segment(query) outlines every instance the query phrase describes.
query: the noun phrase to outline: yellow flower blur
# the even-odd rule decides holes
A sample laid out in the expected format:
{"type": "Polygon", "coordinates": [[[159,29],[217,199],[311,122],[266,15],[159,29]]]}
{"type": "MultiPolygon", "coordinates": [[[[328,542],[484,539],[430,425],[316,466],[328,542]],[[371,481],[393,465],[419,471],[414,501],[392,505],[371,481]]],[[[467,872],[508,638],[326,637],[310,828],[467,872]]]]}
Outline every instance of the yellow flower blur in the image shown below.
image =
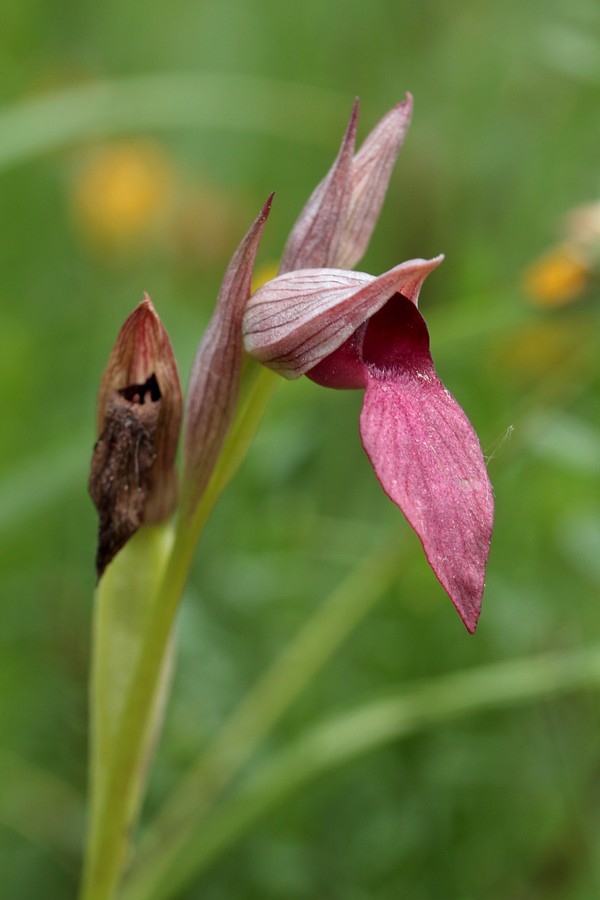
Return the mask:
{"type": "Polygon", "coordinates": [[[525,291],[536,304],[543,307],[559,307],[567,304],[578,298],[584,291],[588,283],[590,272],[577,249],[567,243],[556,247],[530,266],[525,272],[523,278],[523,286],[525,291]]]}
{"type": "Polygon", "coordinates": [[[274,262],[267,262],[258,267],[253,274],[251,289],[252,293],[256,292],[262,285],[275,278],[278,272],[278,263],[274,262]]]}
{"type": "Polygon", "coordinates": [[[96,150],[85,163],[76,177],[73,200],[78,224],[92,244],[109,249],[142,241],[152,232],[168,212],[174,193],[174,174],[164,153],[151,142],[132,141],[106,145],[96,150]]]}

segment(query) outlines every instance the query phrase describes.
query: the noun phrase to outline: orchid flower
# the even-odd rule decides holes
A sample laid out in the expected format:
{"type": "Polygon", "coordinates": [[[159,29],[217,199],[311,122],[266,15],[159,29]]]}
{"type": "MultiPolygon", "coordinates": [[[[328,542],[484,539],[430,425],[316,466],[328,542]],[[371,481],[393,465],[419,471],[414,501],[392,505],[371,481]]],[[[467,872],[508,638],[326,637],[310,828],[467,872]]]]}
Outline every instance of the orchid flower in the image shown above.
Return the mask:
{"type": "Polygon", "coordinates": [[[384,491],[402,511],[420,539],[432,569],[450,597],[468,630],[474,632],[479,615],[493,520],[493,494],[478,439],[463,410],[437,377],[430,353],[428,331],[417,305],[422,282],[444,257],[406,261],[378,277],[341,268],[355,263],[364,253],[382,203],[392,167],[407,127],[411,106],[409,98],[386,115],[354,156],[353,151],[357,111],[356,105],[339,154],[329,174],[316,189],[297,222],[283,255],[282,274],[259,289],[250,299],[244,317],[245,348],[252,356],[289,379],[305,374],[318,384],[334,388],[359,388],[365,391],[360,419],[361,441],[384,491]]]}

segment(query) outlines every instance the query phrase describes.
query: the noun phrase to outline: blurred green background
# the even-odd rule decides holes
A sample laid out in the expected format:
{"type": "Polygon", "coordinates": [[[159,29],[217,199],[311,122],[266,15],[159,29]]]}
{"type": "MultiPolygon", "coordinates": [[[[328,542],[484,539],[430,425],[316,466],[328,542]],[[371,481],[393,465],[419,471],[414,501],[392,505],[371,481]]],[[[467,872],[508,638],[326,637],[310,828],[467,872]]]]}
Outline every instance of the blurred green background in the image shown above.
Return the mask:
{"type": "MultiPolygon", "coordinates": [[[[75,896],[86,776],[86,696],[96,520],[86,489],[98,380],[121,323],[147,289],[171,334],[184,382],[230,255],[271,189],[278,191],[261,249],[260,264],[275,264],[295,216],[334,158],[355,94],[362,98],[361,136],[409,89],[415,97],[415,114],[364,269],[375,274],[411,257],[446,253],[446,262],[426,283],[421,301],[439,374],[474,422],[489,462],[497,500],[497,516],[482,617],[475,637],[469,637],[422,556],[417,539],[382,493],[357,438],[360,393],[326,391],[305,380],[281,384],[250,454],[209,523],[181,610],[179,663],[147,806],[152,810],[262,671],[360,559],[396,532],[399,563],[390,587],[270,735],[264,758],[330,716],[407,690],[414,682],[490,664],[549,652],[576,654],[600,646],[599,213],[582,213],[561,233],[564,214],[599,199],[600,7],[594,0],[363,2],[181,0],[168,4],[4,1],[0,37],[0,496],[2,624],[0,630],[0,895],[10,900],[75,896]]],[[[589,900],[600,895],[600,720],[597,684],[521,702],[449,716],[332,769],[271,809],[177,895],[185,898],[491,900],[589,900]]]]}

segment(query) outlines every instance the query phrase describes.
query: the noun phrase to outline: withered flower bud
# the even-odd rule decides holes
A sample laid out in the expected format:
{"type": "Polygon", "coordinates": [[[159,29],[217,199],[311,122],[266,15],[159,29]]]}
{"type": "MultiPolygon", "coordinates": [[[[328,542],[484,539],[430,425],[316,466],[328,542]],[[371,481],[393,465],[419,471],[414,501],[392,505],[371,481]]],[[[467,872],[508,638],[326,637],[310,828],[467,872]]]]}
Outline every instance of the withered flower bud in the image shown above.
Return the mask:
{"type": "Polygon", "coordinates": [[[101,381],[98,398],[97,439],[92,457],[89,488],[100,517],[96,565],[98,579],[117,553],[142,524],[156,523],[168,517],[175,507],[177,491],[175,460],[182,415],[182,394],[175,360],[169,337],[155,310],[150,298],[147,294],[123,325],[110,356],[101,381]]]}

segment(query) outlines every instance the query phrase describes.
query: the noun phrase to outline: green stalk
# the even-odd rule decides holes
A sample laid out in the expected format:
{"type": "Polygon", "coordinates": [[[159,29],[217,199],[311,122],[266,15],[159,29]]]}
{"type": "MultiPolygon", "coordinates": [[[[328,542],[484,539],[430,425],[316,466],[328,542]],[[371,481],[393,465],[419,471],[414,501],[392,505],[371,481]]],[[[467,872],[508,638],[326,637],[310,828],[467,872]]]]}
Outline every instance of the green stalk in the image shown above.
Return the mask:
{"type": "MultiPolygon", "coordinates": [[[[181,540],[179,533],[159,588],[156,592],[140,653],[114,736],[114,744],[108,772],[102,777],[92,781],[92,795],[96,794],[96,811],[92,821],[89,843],[90,849],[84,876],[82,900],[109,900],[114,896],[126,858],[130,833],[135,821],[139,799],[139,781],[145,774],[147,740],[151,727],[154,702],[177,609],[195,546],[181,540]]],[[[98,713],[93,711],[93,721],[97,720],[98,713]]]]}
{"type": "Polygon", "coordinates": [[[144,900],[166,897],[187,882],[196,865],[198,832],[203,829],[205,819],[218,797],[240,771],[267,733],[379,599],[395,577],[401,557],[398,538],[395,533],[392,538],[366,557],[332,593],[245,697],[201,759],[182,780],[153,823],[132,870],[131,881],[125,887],[122,900],[144,900]]]}
{"type": "Polygon", "coordinates": [[[95,599],[90,702],[91,726],[90,764],[90,825],[82,897],[111,898],[116,885],[120,869],[127,852],[128,838],[140,805],[151,748],[159,723],[170,658],[168,651],[171,628],[166,633],[165,645],[157,657],[155,677],[149,676],[144,665],[144,655],[149,639],[154,644],[162,599],[159,586],[171,558],[173,531],[169,524],[141,528],[117,556],[100,581],[95,599]],[[137,765],[127,778],[122,775],[122,760],[119,754],[124,741],[137,749],[137,765]],[[145,703],[139,707],[131,701],[136,685],[145,693],[145,703]]]}
{"type": "Polygon", "coordinates": [[[129,688],[143,637],[154,614],[156,591],[172,548],[173,540],[173,528],[169,524],[141,528],[109,567],[98,585],[94,607],[93,637],[90,706],[92,716],[91,727],[91,778],[92,808],[97,810],[108,776],[116,733],[123,714],[123,703],[129,688]]]}
{"type": "Polygon", "coordinates": [[[115,895],[127,857],[131,832],[135,824],[146,778],[156,714],[175,618],[198,540],[209,514],[246,453],[275,384],[275,376],[255,366],[248,370],[238,414],[231,429],[208,487],[191,521],[180,518],[168,558],[158,556],[146,542],[153,529],[142,528],[114,560],[100,586],[94,626],[94,674],[92,680],[92,713],[91,821],[81,900],[111,900],[115,895]],[[138,635],[139,644],[133,662],[126,652],[118,655],[130,660],[127,676],[116,685],[110,683],[114,649],[115,621],[120,628],[119,616],[128,614],[127,594],[140,580],[140,571],[142,576],[139,592],[146,600],[145,613],[130,624],[130,632],[138,635]],[[106,609],[118,611],[106,616],[106,609]]]}
{"type": "Polygon", "coordinates": [[[274,372],[264,367],[248,356],[245,361],[237,413],[225,441],[212,477],[195,510],[189,512],[186,507],[186,497],[180,498],[181,518],[186,522],[184,528],[198,541],[204,526],[219,497],[234,476],[247,453],[269,402],[280,379],[274,372]]]}

